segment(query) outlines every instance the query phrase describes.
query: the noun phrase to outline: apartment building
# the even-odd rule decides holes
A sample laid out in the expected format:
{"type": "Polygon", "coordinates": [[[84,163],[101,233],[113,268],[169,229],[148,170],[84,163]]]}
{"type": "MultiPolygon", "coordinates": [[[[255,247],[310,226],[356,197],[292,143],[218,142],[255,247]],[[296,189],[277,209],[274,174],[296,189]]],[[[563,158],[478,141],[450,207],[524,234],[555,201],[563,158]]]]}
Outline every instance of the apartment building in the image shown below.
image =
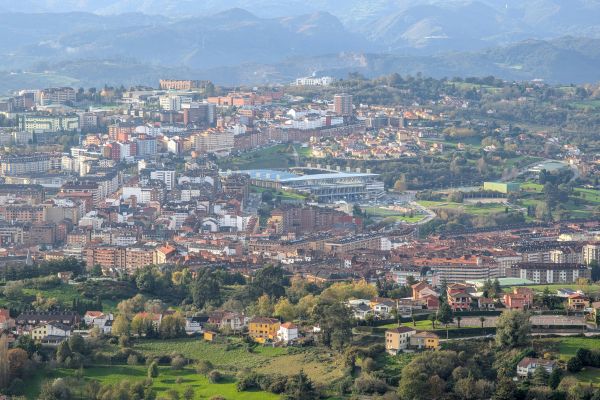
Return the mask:
{"type": "Polygon", "coordinates": [[[507,276],[530,280],[538,284],[567,283],[576,283],[579,278],[591,279],[591,269],[585,265],[576,263],[533,263],[521,262],[514,265],[508,270],[507,276]]]}

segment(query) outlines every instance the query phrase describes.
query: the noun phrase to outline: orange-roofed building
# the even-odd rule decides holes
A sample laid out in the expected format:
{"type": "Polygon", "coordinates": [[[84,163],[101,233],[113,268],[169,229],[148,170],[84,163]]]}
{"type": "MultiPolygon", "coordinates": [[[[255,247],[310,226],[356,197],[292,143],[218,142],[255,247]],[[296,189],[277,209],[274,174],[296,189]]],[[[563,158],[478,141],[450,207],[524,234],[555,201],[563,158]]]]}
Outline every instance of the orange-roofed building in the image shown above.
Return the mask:
{"type": "Polygon", "coordinates": [[[281,324],[277,333],[277,338],[281,341],[285,343],[291,342],[295,340],[299,337],[298,332],[298,326],[290,322],[285,323],[281,324]]]}

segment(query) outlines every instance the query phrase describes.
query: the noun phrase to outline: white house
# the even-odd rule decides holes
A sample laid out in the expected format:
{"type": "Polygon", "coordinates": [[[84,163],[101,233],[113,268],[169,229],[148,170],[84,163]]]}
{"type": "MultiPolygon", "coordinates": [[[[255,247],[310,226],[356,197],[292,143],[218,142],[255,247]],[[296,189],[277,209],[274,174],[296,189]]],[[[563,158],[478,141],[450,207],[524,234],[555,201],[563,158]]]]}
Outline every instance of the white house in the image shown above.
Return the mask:
{"type": "Polygon", "coordinates": [[[112,313],[104,313],[100,311],[87,311],[84,316],[84,320],[86,324],[90,327],[98,327],[103,333],[107,334],[112,331],[112,323],[106,323],[109,321],[113,321],[114,317],[112,313]]]}
{"type": "Polygon", "coordinates": [[[277,336],[279,340],[285,343],[288,343],[297,339],[299,335],[298,334],[298,327],[294,324],[290,322],[286,322],[281,325],[277,333],[277,336]]]}
{"type": "Polygon", "coordinates": [[[538,366],[542,366],[548,374],[552,372],[556,367],[556,361],[552,360],[548,360],[537,358],[524,357],[518,364],[517,367],[517,376],[525,378],[531,375],[535,371],[538,366]]]}
{"type": "Polygon", "coordinates": [[[47,337],[58,337],[65,338],[71,336],[71,328],[64,324],[57,322],[50,322],[32,330],[31,335],[34,340],[41,340],[47,337]]]}

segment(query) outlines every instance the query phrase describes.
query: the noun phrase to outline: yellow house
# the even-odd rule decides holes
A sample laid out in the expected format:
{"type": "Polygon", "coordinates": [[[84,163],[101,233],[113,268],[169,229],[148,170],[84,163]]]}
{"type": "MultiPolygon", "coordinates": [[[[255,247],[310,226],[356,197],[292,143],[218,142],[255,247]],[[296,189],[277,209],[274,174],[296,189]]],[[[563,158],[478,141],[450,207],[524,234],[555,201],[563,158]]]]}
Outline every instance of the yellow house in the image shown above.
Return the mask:
{"type": "Polygon", "coordinates": [[[209,341],[211,342],[215,340],[216,336],[216,333],[212,331],[205,331],[203,334],[203,336],[204,340],[209,341]]]}
{"type": "Polygon", "coordinates": [[[390,329],[385,332],[385,344],[386,350],[389,354],[396,355],[401,351],[407,349],[410,342],[410,337],[416,333],[416,330],[412,328],[404,326],[401,326],[396,328],[390,329]]]}
{"type": "Polygon", "coordinates": [[[440,348],[440,340],[438,335],[432,332],[423,331],[416,333],[410,337],[410,346],[419,349],[425,349],[436,350],[440,348]]]}
{"type": "Polygon", "coordinates": [[[268,341],[273,341],[277,340],[277,333],[279,329],[280,325],[280,321],[278,319],[263,317],[255,317],[250,320],[248,325],[249,329],[248,333],[253,340],[259,343],[264,343],[268,341]]]}

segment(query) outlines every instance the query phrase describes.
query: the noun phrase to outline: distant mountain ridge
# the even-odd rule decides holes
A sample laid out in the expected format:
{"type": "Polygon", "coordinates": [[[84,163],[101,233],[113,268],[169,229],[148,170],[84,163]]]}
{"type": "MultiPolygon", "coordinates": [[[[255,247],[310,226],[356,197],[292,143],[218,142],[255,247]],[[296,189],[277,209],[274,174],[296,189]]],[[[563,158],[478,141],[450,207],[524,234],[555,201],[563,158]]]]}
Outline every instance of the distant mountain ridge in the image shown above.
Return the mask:
{"type": "Polygon", "coordinates": [[[82,86],[110,84],[155,84],[158,78],[165,75],[190,76],[227,84],[279,82],[284,84],[299,76],[315,73],[344,77],[348,72],[358,71],[368,76],[397,72],[405,74],[421,73],[438,77],[495,75],[507,79],[543,79],[553,82],[583,82],[600,80],[600,0],[463,0],[347,0],[344,7],[336,7],[333,0],[296,1],[254,0],[231,0],[227,5],[252,6],[259,14],[237,7],[224,9],[222,1],[162,0],[65,0],[61,1],[25,0],[18,3],[0,0],[0,24],[0,69],[3,80],[0,84],[0,91],[37,85],[65,83],[82,86]],[[144,11],[125,14],[103,15],[86,12],[109,10],[117,12],[144,11]],[[39,12],[32,14],[18,12],[34,5],[39,12]],[[78,10],[62,13],[47,13],[48,8],[58,11],[65,9],[78,10]],[[195,11],[182,16],[176,8],[195,11]],[[216,12],[210,15],[201,14],[208,9],[216,12]],[[169,16],[156,15],[160,10],[169,16]]]}

